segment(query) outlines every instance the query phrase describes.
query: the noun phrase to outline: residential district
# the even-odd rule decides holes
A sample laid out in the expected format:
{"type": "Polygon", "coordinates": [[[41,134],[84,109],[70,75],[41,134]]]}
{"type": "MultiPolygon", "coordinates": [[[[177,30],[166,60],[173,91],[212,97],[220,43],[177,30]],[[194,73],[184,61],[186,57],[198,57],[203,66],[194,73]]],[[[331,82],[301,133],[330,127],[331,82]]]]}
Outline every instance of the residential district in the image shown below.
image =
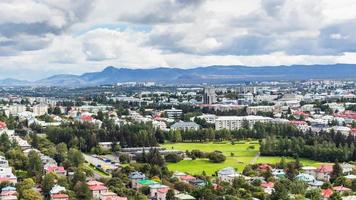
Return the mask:
{"type": "Polygon", "coordinates": [[[340,199],[347,200],[356,199],[356,87],[353,81],[313,80],[293,82],[254,82],[232,85],[161,85],[151,82],[144,83],[130,82],[86,88],[34,87],[0,87],[0,200],[27,200],[48,199],[55,200],[78,199],[114,200],[137,199],[167,200],[220,199],[269,199],[273,200],[302,199],[340,199]]]}

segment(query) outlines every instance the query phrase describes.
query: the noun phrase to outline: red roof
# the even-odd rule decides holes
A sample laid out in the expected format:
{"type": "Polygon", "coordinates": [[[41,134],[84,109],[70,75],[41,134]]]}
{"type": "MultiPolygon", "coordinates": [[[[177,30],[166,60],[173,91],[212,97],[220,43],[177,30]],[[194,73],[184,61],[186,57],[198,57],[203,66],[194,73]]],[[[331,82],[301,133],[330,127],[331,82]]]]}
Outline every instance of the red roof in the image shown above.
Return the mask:
{"type": "Polygon", "coordinates": [[[63,166],[59,166],[53,165],[52,166],[48,166],[45,170],[49,172],[55,172],[55,171],[59,172],[63,172],[64,174],[65,170],[63,166]]]}
{"type": "Polygon", "coordinates": [[[295,125],[305,125],[306,123],[307,122],[303,121],[291,120],[293,121],[289,121],[290,124],[295,125]]]}
{"type": "Polygon", "coordinates": [[[258,170],[265,171],[269,169],[272,169],[270,168],[272,167],[267,164],[262,164],[258,166],[258,170]]]}
{"type": "Polygon", "coordinates": [[[195,180],[196,178],[192,176],[188,175],[186,175],[179,178],[182,180],[186,180],[187,181],[191,180],[195,180]]]}
{"type": "Polygon", "coordinates": [[[157,190],[158,192],[163,193],[167,193],[169,189],[168,187],[164,188],[161,188],[157,190]]]}
{"type": "Polygon", "coordinates": [[[101,185],[96,185],[92,186],[89,186],[89,189],[92,191],[105,190],[109,189],[105,186],[101,185]]]}
{"type": "Polygon", "coordinates": [[[70,197],[66,194],[62,194],[61,193],[57,194],[51,194],[51,198],[62,199],[67,199],[70,197]]]}
{"type": "Polygon", "coordinates": [[[265,182],[261,184],[262,187],[267,188],[273,188],[274,187],[274,183],[272,182],[265,182]]]}
{"type": "Polygon", "coordinates": [[[321,192],[321,194],[324,198],[328,198],[333,194],[333,190],[332,190],[328,188],[329,189],[323,189],[321,192]]]}
{"type": "Polygon", "coordinates": [[[3,129],[7,127],[6,123],[1,121],[0,122],[0,129],[3,129]]]}
{"type": "Polygon", "coordinates": [[[297,115],[301,116],[301,115],[305,116],[309,116],[309,114],[305,113],[302,111],[297,111],[292,114],[297,115]]]}
{"type": "Polygon", "coordinates": [[[349,110],[347,110],[341,113],[335,114],[336,117],[347,118],[352,119],[356,119],[356,112],[349,110]]]}
{"type": "Polygon", "coordinates": [[[351,191],[351,189],[343,186],[337,186],[332,188],[334,189],[332,190],[339,191],[351,191]]]}
{"type": "Polygon", "coordinates": [[[104,185],[104,183],[98,181],[92,180],[94,181],[88,181],[87,184],[89,186],[102,185],[104,185]]]}
{"type": "Polygon", "coordinates": [[[0,177],[0,183],[5,182],[10,182],[12,180],[16,180],[16,178],[0,177]]]}
{"type": "Polygon", "coordinates": [[[81,120],[84,121],[92,121],[93,119],[94,118],[88,115],[83,115],[85,116],[81,116],[81,120]]]}
{"type": "Polygon", "coordinates": [[[17,192],[15,191],[2,191],[0,195],[3,196],[13,196],[17,194],[17,192]]]}
{"type": "Polygon", "coordinates": [[[333,172],[333,166],[331,165],[323,165],[319,167],[319,169],[318,167],[316,171],[319,173],[329,173],[333,172]]]}

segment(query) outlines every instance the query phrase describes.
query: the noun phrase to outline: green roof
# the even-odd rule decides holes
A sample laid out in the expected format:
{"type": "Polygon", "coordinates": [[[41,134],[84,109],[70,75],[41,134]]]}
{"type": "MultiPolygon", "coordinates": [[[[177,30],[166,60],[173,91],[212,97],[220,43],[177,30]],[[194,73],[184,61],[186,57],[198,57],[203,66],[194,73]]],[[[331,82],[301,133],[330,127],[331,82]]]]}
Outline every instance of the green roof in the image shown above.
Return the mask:
{"type": "Polygon", "coordinates": [[[157,182],[152,180],[144,179],[146,180],[142,180],[138,182],[140,185],[148,185],[157,184],[157,182]]]}

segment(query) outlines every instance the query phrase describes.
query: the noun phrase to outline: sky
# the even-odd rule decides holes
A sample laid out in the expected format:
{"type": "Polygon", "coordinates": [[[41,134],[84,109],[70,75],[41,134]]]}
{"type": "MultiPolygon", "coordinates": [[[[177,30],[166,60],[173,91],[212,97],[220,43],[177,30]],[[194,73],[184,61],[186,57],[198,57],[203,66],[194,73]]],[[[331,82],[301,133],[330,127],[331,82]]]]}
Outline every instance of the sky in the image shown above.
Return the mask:
{"type": "Polygon", "coordinates": [[[0,0],[0,79],[9,78],[36,80],[55,74],[80,74],[86,72],[99,71],[108,66],[136,68],[171,67],[188,68],[199,66],[220,65],[246,65],[251,66],[311,64],[356,63],[356,0],[0,0]]]}

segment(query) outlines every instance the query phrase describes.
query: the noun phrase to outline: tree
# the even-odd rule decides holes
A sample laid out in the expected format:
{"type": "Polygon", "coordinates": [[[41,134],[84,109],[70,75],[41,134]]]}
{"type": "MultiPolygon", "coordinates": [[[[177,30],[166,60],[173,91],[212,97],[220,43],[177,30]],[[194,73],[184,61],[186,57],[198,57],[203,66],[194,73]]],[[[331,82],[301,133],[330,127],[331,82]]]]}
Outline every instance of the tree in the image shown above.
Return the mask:
{"type": "Polygon", "coordinates": [[[310,199],[311,200],[318,200],[322,199],[321,192],[321,190],[319,189],[310,189],[312,190],[308,190],[306,193],[306,197],[310,199]]]}
{"type": "Polygon", "coordinates": [[[209,161],[215,163],[220,163],[225,161],[226,160],[226,156],[221,153],[217,152],[211,152],[213,153],[209,153],[208,156],[209,161]]]}
{"type": "Polygon", "coordinates": [[[22,181],[23,182],[18,183],[16,189],[17,187],[17,191],[21,200],[22,196],[23,198],[23,192],[26,190],[28,190],[34,187],[35,185],[35,183],[33,179],[31,178],[27,178],[22,181]]]}
{"type": "Polygon", "coordinates": [[[154,148],[152,148],[146,156],[145,160],[146,160],[147,162],[148,160],[151,165],[159,165],[157,166],[163,167],[165,165],[165,161],[159,152],[158,149],[154,148]]]}
{"type": "Polygon", "coordinates": [[[182,159],[182,157],[177,154],[173,153],[172,153],[165,155],[165,160],[168,162],[177,163],[181,161],[182,159]]]}
{"type": "Polygon", "coordinates": [[[76,194],[77,199],[84,200],[90,200],[92,199],[92,195],[90,190],[87,184],[83,182],[79,182],[75,185],[74,190],[76,194]]]}
{"type": "Polygon", "coordinates": [[[40,179],[42,175],[42,170],[43,168],[41,159],[38,153],[34,151],[30,151],[28,156],[29,160],[28,167],[29,175],[33,176],[37,178],[37,180],[41,180],[40,179]]]}
{"type": "Polygon", "coordinates": [[[175,195],[174,190],[170,189],[169,189],[166,195],[166,199],[169,200],[175,200],[175,195]]]}
{"type": "Polygon", "coordinates": [[[55,184],[56,179],[57,177],[56,175],[52,173],[49,173],[47,174],[43,177],[42,184],[41,183],[43,191],[44,192],[46,196],[48,196],[50,191],[55,184]]]}
{"type": "Polygon", "coordinates": [[[340,193],[339,192],[335,192],[330,196],[330,200],[342,200],[342,197],[340,193]]]}
{"type": "Polygon", "coordinates": [[[41,194],[34,189],[27,189],[22,192],[22,198],[20,199],[25,200],[42,200],[42,198],[41,194]]]}
{"type": "Polygon", "coordinates": [[[287,200],[291,199],[289,197],[289,193],[288,189],[285,184],[281,183],[283,182],[278,181],[275,185],[274,189],[276,189],[272,192],[271,196],[271,200],[287,200]]]}
{"type": "Polygon", "coordinates": [[[81,164],[84,163],[85,160],[83,155],[79,150],[75,149],[74,150],[73,148],[69,150],[68,155],[68,160],[71,166],[76,167],[77,167],[81,164]]]}
{"type": "Polygon", "coordinates": [[[336,180],[336,178],[342,176],[342,169],[338,161],[339,160],[336,160],[333,166],[333,170],[331,176],[332,181],[336,180]]]}

